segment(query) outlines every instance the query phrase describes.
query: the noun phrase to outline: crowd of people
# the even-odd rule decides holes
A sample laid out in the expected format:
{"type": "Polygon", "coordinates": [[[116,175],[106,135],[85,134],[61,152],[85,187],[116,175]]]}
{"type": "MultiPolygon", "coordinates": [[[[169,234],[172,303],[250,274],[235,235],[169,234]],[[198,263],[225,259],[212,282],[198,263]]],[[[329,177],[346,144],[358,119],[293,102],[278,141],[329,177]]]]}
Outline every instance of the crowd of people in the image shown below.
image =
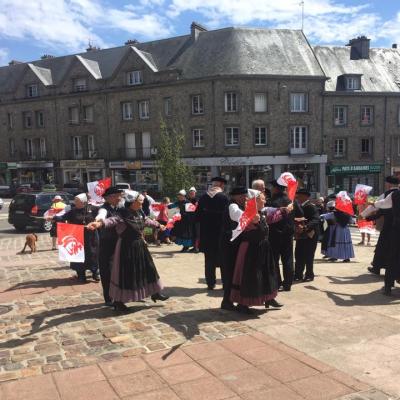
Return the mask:
{"type": "MultiPolygon", "coordinates": [[[[111,187],[104,192],[104,205],[97,207],[90,204],[87,194],[83,193],[75,197],[75,207],[68,208],[55,197],[53,207],[59,211],[52,217],[54,226],[59,222],[66,222],[85,226],[84,243],[85,261],[81,263],[71,263],[71,268],[76,271],[78,280],[83,283],[87,281],[86,270],[90,271],[94,280],[102,283],[105,305],[113,306],[116,311],[128,311],[126,303],[150,297],[154,301],[165,301],[169,297],[162,292],[163,286],[147,244],[144,232],[146,227],[150,229],[155,245],[174,243],[182,246],[182,252],[204,253],[204,273],[207,289],[211,291],[216,287],[216,269],[220,268],[223,287],[221,309],[252,314],[251,306],[282,307],[277,298],[279,291],[290,291],[293,283],[314,281],[314,262],[317,245],[320,240],[322,257],[331,262],[341,261],[348,262],[355,256],[349,226],[356,221],[353,216],[336,208],[334,195],[312,201],[310,192],[303,188],[298,189],[294,201],[289,198],[286,187],[276,180],[269,182],[270,190],[262,179],[254,180],[251,189],[235,186],[228,195],[223,192],[227,181],[222,177],[214,177],[207,192],[198,198],[195,187],[179,190],[175,203],[166,197],[158,204],[148,194],[111,187]],[[251,220],[247,222],[240,234],[233,238],[233,232],[241,225],[248,201],[255,198],[256,210],[251,220]],[[171,210],[178,211],[179,218],[174,218],[171,226],[171,210]]],[[[375,202],[360,206],[355,212],[362,236],[361,245],[370,245],[370,236],[375,226],[382,225],[370,272],[379,275],[381,269],[386,268],[384,292],[389,296],[396,280],[400,282],[400,249],[395,239],[400,230],[400,202],[399,179],[390,176],[386,180],[388,186],[387,191],[375,202]]],[[[55,227],[50,236],[55,236],[55,227]]]]}

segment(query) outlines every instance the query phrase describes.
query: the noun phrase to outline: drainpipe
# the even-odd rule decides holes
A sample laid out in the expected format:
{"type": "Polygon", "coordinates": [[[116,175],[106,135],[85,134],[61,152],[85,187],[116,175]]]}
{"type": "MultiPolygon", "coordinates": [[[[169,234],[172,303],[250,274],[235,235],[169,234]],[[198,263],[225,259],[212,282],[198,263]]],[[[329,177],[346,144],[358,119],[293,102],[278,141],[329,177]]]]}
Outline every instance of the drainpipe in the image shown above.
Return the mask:
{"type": "MultiPolygon", "coordinates": [[[[387,97],[385,94],[384,101],[384,129],[383,133],[384,143],[383,159],[384,165],[384,176],[392,174],[391,173],[391,154],[387,155],[387,140],[386,136],[387,130],[387,97]],[[389,164],[389,173],[387,173],[387,164],[389,164]],[[389,163],[387,163],[387,159],[389,159],[389,163]]],[[[379,183],[380,191],[382,192],[384,191],[383,182],[384,179],[382,179],[382,184],[380,181],[379,183]]],[[[391,151],[391,147],[389,144],[389,151],[391,151]]]]}

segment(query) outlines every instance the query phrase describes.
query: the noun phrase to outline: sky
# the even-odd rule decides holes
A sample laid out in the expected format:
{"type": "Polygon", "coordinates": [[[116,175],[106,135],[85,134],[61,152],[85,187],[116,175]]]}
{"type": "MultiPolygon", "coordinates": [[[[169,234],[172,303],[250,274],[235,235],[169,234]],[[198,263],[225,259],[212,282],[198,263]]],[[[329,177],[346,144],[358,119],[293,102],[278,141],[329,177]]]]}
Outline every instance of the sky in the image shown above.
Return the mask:
{"type": "MultiPolygon", "coordinates": [[[[56,56],[84,52],[89,43],[100,48],[119,46],[129,39],[136,39],[142,42],[163,38],[189,34],[191,21],[196,21],[211,30],[231,26],[301,29],[302,23],[302,11],[301,0],[91,0],[0,0],[0,66],[7,65],[10,60],[27,61],[38,60],[44,53],[56,56]]],[[[392,43],[400,43],[400,0],[304,0],[304,31],[311,44],[327,44],[344,45],[352,38],[363,34],[371,38],[371,47],[390,47],[392,43]]]]}

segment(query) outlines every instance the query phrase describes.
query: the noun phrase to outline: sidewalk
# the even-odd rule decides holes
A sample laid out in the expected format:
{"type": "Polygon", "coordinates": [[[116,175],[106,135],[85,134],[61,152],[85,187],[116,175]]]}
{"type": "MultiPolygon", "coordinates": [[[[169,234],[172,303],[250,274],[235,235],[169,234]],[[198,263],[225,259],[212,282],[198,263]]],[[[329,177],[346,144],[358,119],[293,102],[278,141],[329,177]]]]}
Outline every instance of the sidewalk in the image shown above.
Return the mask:
{"type": "Polygon", "coordinates": [[[282,310],[259,310],[254,318],[220,310],[221,291],[206,292],[203,277],[203,258],[201,254],[180,254],[175,246],[151,247],[159,271],[171,299],[164,303],[133,303],[130,314],[119,314],[103,306],[98,282],[79,285],[70,278],[72,274],[68,267],[59,264],[56,252],[44,251],[50,247],[49,235],[40,235],[38,254],[15,255],[23,246],[24,235],[16,238],[0,240],[0,310],[3,314],[0,323],[0,399],[24,399],[23,390],[28,390],[30,399],[81,399],[136,398],[147,399],[215,399],[331,399],[342,398],[379,400],[399,397],[400,347],[400,300],[397,289],[393,298],[388,299],[380,294],[381,280],[366,273],[365,268],[372,256],[373,248],[356,247],[357,261],[349,264],[317,262],[315,270],[319,276],[312,283],[295,285],[290,293],[281,293],[279,298],[285,305],[282,310]],[[206,394],[209,387],[214,389],[215,395],[206,394]],[[155,392],[145,397],[142,392],[155,392]],[[123,375],[129,375],[129,379],[119,379],[123,375]],[[164,362],[159,361],[167,352],[164,362]]]}

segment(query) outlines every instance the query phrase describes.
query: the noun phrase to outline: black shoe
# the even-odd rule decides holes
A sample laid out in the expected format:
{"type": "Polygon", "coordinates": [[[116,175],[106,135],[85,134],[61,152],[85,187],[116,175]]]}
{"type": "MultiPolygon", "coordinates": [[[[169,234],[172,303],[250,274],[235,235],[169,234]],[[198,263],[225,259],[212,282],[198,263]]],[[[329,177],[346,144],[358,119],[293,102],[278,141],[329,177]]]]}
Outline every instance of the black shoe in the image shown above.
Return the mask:
{"type": "Polygon", "coordinates": [[[211,291],[215,289],[215,285],[208,285],[207,288],[208,291],[211,291]]]}
{"type": "Polygon", "coordinates": [[[129,308],[122,302],[114,302],[113,305],[115,311],[124,312],[130,311],[129,310],[129,308]]]}
{"type": "Polygon", "coordinates": [[[87,280],[85,275],[78,275],[77,278],[78,282],[81,283],[87,283],[87,280]]]}
{"type": "Polygon", "coordinates": [[[293,280],[296,281],[302,281],[303,280],[303,276],[295,276],[293,280]]]}
{"type": "Polygon", "coordinates": [[[350,263],[350,259],[345,259],[341,262],[346,263],[350,263]]]}
{"type": "Polygon", "coordinates": [[[187,252],[189,248],[189,247],[184,246],[181,250],[180,252],[183,253],[183,252],[187,252]]]}
{"type": "Polygon", "coordinates": [[[337,260],[337,258],[329,258],[328,261],[331,262],[336,262],[337,260]]]}
{"type": "Polygon", "coordinates": [[[235,305],[231,302],[226,301],[222,301],[221,305],[221,309],[228,310],[228,311],[232,311],[236,310],[236,309],[235,305]]]}
{"type": "Polygon", "coordinates": [[[384,295],[387,296],[392,296],[391,289],[392,288],[385,285],[382,290],[384,295]]]}
{"type": "Polygon", "coordinates": [[[265,308],[269,308],[270,306],[275,308],[279,308],[283,306],[283,304],[279,303],[274,299],[273,299],[271,300],[270,300],[266,302],[265,303],[265,308]]]}
{"type": "Polygon", "coordinates": [[[100,280],[100,275],[97,273],[93,273],[92,275],[92,279],[96,281],[97,282],[101,281],[100,280]]]}
{"type": "Polygon", "coordinates": [[[109,301],[105,301],[104,305],[107,306],[112,307],[114,306],[114,302],[111,300],[107,300],[109,301]]]}
{"type": "Polygon", "coordinates": [[[314,276],[306,276],[303,278],[303,282],[309,282],[314,280],[314,276]]]}
{"type": "Polygon", "coordinates": [[[158,299],[160,301],[165,301],[169,299],[169,296],[161,294],[162,293],[158,293],[151,295],[151,300],[156,303],[158,299]]]}
{"type": "Polygon", "coordinates": [[[254,314],[253,310],[252,310],[247,306],[239,304],[238,304],[235,309],[237,311],[241,313],[250,315],[254,314]]]}
{"type": "Polygon", "coordinates": [[[287,291],[285,292],[291,291],[291,286],[287,285],[284,285],[283,287],[283,291],[287,291]]]}
{"type": "Polygon", "coordinates": [[[372,267],[367,267],[367,270],[371,273],[379,276],[380,274],[380,270],[378,270],[371,266],[372,267]]]}

